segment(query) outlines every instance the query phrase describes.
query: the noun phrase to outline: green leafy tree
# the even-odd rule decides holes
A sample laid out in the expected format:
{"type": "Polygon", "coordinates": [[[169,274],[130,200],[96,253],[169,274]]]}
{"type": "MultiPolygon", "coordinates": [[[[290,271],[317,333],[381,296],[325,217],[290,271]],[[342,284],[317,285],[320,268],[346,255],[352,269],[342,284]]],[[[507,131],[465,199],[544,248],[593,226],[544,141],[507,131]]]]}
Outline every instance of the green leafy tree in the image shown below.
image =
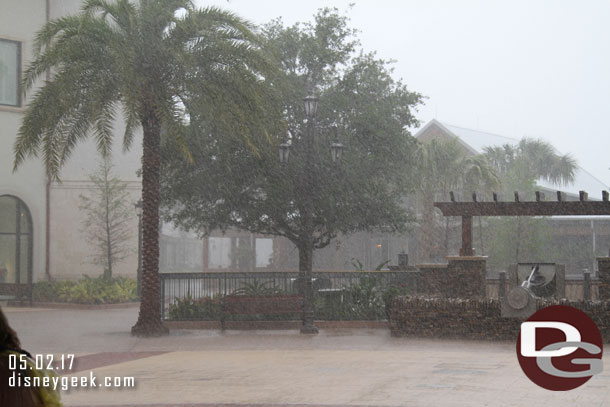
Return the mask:
{"type": "Polygon", "coordinates": [[[255,155],[245,144],[227,142],[217,129],[205,122],[200,123],[188,146],[193,155],[193,165],[181,160],[176,149],[169,145],[165,155],[162,190],[169,218],[183,227],[204,234],[212,230],[233,227],[257,233],[284,236],[296,245],[299,252],[299,270],[305,275],[311,272],[313,251],[326,246],[339,234],[378,228],[390,231],[402,231],[410,218],[402,199],[410,186],[415,142],[407,129],[417,123],[412,113],[421,100],[421,95],[409,91],[403,83],[394,79],[388,62],[366,53],[356,52],[358,44],[346,18],[332,9],[323,9],[317,13],[313,22],[285,27],[281,21],[274,21],[263,28],[264,44],[280,63],[282,73],[275,82],[281,120],[255,155]],[[306,121],[302,98],[311,91],[319,95],[319,105],[315,121],[306,121]],[[347,146],[340,165],[333,163],[329,148],[335,137],[335,128],[340,142],[347,146]],[[283,165],[279,162],[278,147],[286,133],[292,145],[289,162],[283,165]],[[314,125],[316,133],[315,139],[309,133],[314,125]],[[208,140],[200,134],[213,134],[208,140]],[[315,153],[308,156],[308,148],[315,153]]]}
{"type": "Polygon", "coordinates": [[[15,170],[27,157],[42,155],[48,175],[55,178],[77,144],[92,137],[102,155],[107,156],[111,150],[114,137],[113,124],[121,112],[126,128],[123,138],[123,149],[130,149],[136,130],[140,125],[143,133],[142,179],[143,221],[143,262],[141,306],[138,321],[132,329],[133,335],[161,335],[169,332],[160,319],[158,266],[160,142],[162,138],[172,141],[179,149],[184,159],[190,159],[184,140],[189,120],[209,120],[223,135],[248,139],[249,147],[253,148],[255,141],[249,136],[254,132],[260,134],[261,121],[252,119],[265,116],[266,80],[272,67],[260,51],[260,45],[249,24],[232,14],[213,7],[195,9],[191,0],[85,0],[80,14],[52,20],[43,27],[35,39],[33,60],[25,71],[23,89],[29,91],[40,77],[51,71],[52,75],[34,95],[25,114],[15,145],[15,170]]]}
{"type": "MultiPolygon", "coordinates": [[[[536,188],[536,181],[542,179],[558,186],[565,185],[574,181],[574,173],[577,167],[575,160],[569,155],[559,155],[550,144],[541,140],[523,139],[517,144],[485,148],[485,155],[499,175],[504,199],[512,198],[514,191],[519,192],[522,199],[528,196],[532,197],[536,188]]],[[[508,264],[523,261],[543,261],[549,252],[552,238],[551,226],[547,218],[517,217],[489,218],[490,263],[493,268],[502,268],[508,264]]]]}
{"type": "Polygon", "coordinates": [[[101,159],[98,171],[88,177],[93,185],[88,195],[80,195],[80,209],[85,212],[86,216],[81,227],[87,240],[94,249],[94,253],[92,257],[92,262],[103,267],[105,279],[111,280],[113,273],[113,266],[131,254],[135,250],[127,245],[132,236],[131,221],[133,217],[133,206],[130,200],[130,195],[127,189],[127,184],[116,177],[112,173],[112,165],[109,157],[101,159]]]}

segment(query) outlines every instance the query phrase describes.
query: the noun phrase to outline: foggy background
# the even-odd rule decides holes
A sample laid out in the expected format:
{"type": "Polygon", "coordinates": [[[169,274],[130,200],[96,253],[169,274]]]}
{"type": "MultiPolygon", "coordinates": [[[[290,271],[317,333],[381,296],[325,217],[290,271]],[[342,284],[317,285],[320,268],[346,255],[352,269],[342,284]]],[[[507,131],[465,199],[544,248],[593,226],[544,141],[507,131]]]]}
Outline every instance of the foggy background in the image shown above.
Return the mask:
{"type": "MultiPolygon", "coordinates": [[[[610,116],[610,24],[610,1],[537,1],[411,0],[407,1],[365,0],[357,2],[347,14],[351,19],[350,27],[361,30],[360,38],[365,51],[377,51],[380,58],[396,60],[394,78],[402,78],[409,88],[429,97],[417,115],[422,125],[433,118],[455,125],[485,131],[519,139],[523,137],[540,138],[550,142],[562,153],[571,153],[582,167],[610,186],[608,120],[610,116]]],[[[256,23],[265,23],[281,15],[286,25],[299,21],[309,21],[319,7],[334,6],[345,12],[353,1],[341,0],[329,1],[231,0],[195,0],[199,6],[215,5],[232,11],[256,23]]],[[[588,191],[592,197],[601,198],[600,191],[588,191]]]]}

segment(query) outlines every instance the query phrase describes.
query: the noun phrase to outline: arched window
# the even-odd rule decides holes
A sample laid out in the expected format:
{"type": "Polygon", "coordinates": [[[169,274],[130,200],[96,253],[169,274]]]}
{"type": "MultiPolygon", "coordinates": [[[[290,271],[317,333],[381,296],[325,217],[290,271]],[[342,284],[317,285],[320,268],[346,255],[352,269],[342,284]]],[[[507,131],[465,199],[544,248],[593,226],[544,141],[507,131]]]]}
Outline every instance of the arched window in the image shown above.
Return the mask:
{"type": "Polygon", "coordinates": [[[32,249],[33,245],[32,234],[32,224],[30,212],[24,202],[18,198],[8,195],[2,195],[0,198],[0,284],[32,284],[32,249]]]}

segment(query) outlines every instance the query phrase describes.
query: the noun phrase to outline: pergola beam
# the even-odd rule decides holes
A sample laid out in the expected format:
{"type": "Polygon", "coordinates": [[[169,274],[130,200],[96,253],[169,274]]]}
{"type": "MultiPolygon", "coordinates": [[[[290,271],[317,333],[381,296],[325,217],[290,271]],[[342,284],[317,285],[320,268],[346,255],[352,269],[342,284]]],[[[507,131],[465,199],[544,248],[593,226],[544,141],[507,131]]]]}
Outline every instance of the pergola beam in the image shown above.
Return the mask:
{"type": "Polygon", "coordinates": [[[472,245],[472,216],[479,216],[598,216],[602,215],[610,216],[610,204],[608,191],[602,191],[602,201],[588,201],[588,194],[581,190],[579,194],[579,201],[565,201],[565,194],[557,191],[557,201],[544,201],[544,194],[536,192],[536,201],[530,202],[521,201],[519,194],[515,191],[515,202],[497,202],[497,193],[493,193],[494,202],[479,202],[476,193],[472,194],[473,202],[456,202],[454,193],[450,192],[451,202],[435,202],[434,206],[440,209],[444,216],[462,216],[462,246],[460,250],[460,256],[471,256],[475,254],[472,245]]]}
{"type": "Polygon", "coordinates": [[[435,202],[434,206],[439,208],[442,212],[444,216],[575,216],[598,215],[610,215],[610,202],[598,201],[572,201],[550,202],[539,201],[541,202],[435,202]]]}

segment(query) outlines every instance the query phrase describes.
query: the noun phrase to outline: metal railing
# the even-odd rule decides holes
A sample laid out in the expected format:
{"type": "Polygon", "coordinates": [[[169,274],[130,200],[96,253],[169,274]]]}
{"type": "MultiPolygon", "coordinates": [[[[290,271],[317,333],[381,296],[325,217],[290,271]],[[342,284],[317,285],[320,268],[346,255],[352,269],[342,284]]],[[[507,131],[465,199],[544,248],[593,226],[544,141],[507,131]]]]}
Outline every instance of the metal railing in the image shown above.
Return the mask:
{"type": "MultiPolygon", "coordinates": [[[[222,305],[225,297],[232,294],[253,295],[262,295],[277,294],[292,295],[302,293],[302,284],[297,271],[281,272],[228,272],[171,273],[160,273],[161,295],[161,311],[163,319],[198,319],[219,320],[225,317],[222,305]]],[[[359,271],[323,272],[313,272],[314,302],[317,319],[385,319],[383,295],[390,287],[403,292],[416,293],[418,277],[417,272],[403,271],[359,271]]]]}

